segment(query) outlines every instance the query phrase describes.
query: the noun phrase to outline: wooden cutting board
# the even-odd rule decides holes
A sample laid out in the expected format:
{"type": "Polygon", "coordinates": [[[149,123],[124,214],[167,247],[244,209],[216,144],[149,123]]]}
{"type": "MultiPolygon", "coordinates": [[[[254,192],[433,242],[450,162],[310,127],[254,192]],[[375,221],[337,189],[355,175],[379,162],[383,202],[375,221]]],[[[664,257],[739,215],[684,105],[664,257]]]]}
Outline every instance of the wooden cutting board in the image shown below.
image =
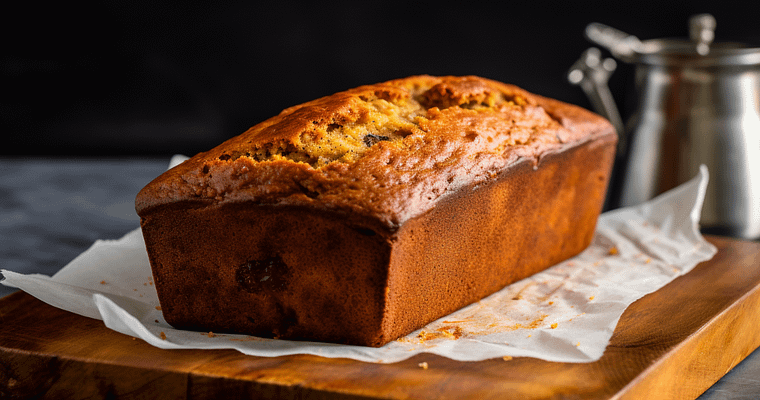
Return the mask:
{"type": "Polygon", "coordinates": [[[232,350],[163,350],[105,328],[104,323],[53,308],[20,291],[0,300],[0,397],[93,398],[228,398],[345,399],[364,398],[422,399],[443,398],[470,399],[508,398],[533,399],[546,398],[619,399],[694,399],[760,345],[760,243],[708,237],[720,249],[716,256],[660,290],[637,301],[623,315],[604,355],[598,362],[581,364],[555,363],[529,358],[495,359],[478,362],[459,362],[426,353],[396,364],[377,364],[304,355],[270,358],[246,356],[232,350]],[[427,362],[427,370],[419,365],[427,362]]]}

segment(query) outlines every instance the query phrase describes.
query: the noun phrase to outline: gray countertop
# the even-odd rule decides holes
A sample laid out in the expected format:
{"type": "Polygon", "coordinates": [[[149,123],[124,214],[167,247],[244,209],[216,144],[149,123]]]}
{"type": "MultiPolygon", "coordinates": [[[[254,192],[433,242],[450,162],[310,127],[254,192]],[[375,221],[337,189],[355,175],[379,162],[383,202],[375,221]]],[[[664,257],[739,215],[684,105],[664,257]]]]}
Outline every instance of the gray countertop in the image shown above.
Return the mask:
{"type": "MultiPolygon", "coordinates": [[[[141,188],[167,168],[169,157],[165,159],[44,159],[38,158],[0,159],[0,268],[22,273],[37,273],[52,275],[86,249],[97,239],[116,239],[139,226],[139,219],[134,211],[134,197],[141,188]]],[[[699,400],[728,399],[760,399],[760,348],[749,356],[701,396],[699,400]]],[[[0,298],[9,294],[15,290],[0,284],[0,298]]]]}

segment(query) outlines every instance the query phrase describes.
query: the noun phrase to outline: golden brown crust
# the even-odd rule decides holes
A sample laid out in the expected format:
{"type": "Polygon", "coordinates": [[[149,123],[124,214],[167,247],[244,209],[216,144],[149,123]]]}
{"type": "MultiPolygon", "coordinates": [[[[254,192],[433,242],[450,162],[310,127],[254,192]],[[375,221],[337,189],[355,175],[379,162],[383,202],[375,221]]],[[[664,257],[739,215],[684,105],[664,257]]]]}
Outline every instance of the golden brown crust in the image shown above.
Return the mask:
{"type": "Polygon", "coordinates": [[[301,205],[324,210],[336,210],[373,216],[389,227],[397,227],[406,220],[430,210],[440,197],[456,190],[464,184],[487,179],[519,159],[527,158],[536,162],[541,154],[612,132],[612,128],[604,119],[583,109],[531,94],[514,86],[475,77],[443,77],[417,76],[353,89],[286,109],[279,115],[261,123],[207,152],[199,154],[156,179],[138,194],[136,205],[138,214],[143,215],[158,205],[180,201],[196,201],[206,204],[247,201],[262,204],[301,205]],[[308,148],[311,144],[321,144],[332,127],[370,127],[374,132],[390,128],[388,136],[367,134],[363,138],[399,136],[399,140],[382,140],[360,146],[343,145],[325,157],[308,148]],[[374,102],[383,101],[406,109],[411,115],[388,119],[381,125],[373,126],[375,115],[381,115],[374,102]],[[361,154],[351,157],[353,150],[361,154]]]}

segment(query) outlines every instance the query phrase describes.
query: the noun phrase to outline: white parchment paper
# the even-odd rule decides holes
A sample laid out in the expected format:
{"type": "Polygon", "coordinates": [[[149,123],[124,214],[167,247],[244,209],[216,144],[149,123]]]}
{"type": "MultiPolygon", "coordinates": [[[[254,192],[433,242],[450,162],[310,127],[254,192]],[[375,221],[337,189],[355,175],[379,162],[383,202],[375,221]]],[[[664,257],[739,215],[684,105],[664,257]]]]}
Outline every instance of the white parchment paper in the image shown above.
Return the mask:
{"type": "MultiPolygon", "coordinates": [[[[509,356],[516,357],[525,356],[560,362],[593,362],[601,357],[620,317],[628,306],[641,297],[657,290],[715,254],[716,249],[702,238],[698,230],[698,222],[708,178],[707,168],[703,166],[694,179],[648,203],[603,214],[600,218],[592,245],[582,253],[543,272],[513,284],[487,298],[460,310],[381,348],[256,338],[251,336],[177,330],[168,325],[162,317],[141,232],[138,228],[118,240],[97,242],[52,277],[36,274],[24,275],[1,269],[5,285],[18,288],[51,305],[84,316],[102,320],[108,328],[144,340],[154,346],[166,349],[236,349],[248,355],[267,356],[302,354],[347,358],[371,362],[397,362],[423,352],[438,354],[455,360],[472,361],[509,356]]],[[[183,161],[175,156],[174,163],[183,161]]]]}

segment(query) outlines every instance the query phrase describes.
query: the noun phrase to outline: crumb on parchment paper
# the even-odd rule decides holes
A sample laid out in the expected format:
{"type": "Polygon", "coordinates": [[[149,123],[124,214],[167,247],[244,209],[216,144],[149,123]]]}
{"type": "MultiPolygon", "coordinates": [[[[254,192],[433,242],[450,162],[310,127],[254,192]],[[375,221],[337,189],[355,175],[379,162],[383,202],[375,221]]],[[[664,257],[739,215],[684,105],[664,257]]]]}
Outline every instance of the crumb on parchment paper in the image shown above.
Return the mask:
{"type": "Polygon", "coordinates": [[[423,330],[418,333],[417,339],[419,339],[419,343],[421,343],[432,340],[442,338],[454,340],[461,338],[464,334],[463,330],[459,326],[453,325],[448,325],[441,327],[432,332],[428,332],[423,330]]]}

